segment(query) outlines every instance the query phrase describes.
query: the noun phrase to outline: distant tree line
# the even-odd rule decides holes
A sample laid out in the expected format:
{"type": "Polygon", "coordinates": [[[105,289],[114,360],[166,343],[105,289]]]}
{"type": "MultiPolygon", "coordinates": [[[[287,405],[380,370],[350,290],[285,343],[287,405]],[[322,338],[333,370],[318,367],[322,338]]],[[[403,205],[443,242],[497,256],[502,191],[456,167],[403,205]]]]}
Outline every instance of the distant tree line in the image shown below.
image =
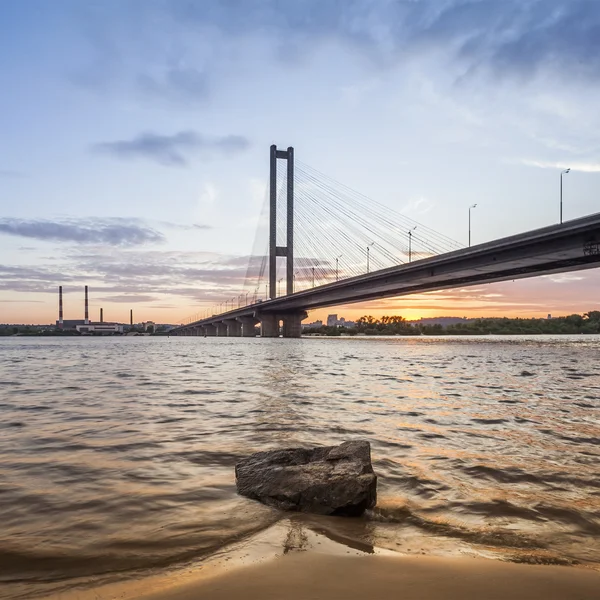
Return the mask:
{"type": "Polygon", "coordinates": [[[528,318],[497,318],[475,319],[449,325],[445,327],[440,324],[426,325],[418,323],[413,324],[408,322],[401,316],[384,316],[380,319],[376,319],[371,316],[364,316],[356,321],[356,326],[352,328],[342,327],[322,327],[305,329],[303,334],[318,334],[331,336],[364,334],[365,335],[401,335],[405,336],[424,335],[482,335],[495,334],[512,335],[535,334],[600,334],[600,311],[591,311],[581,315],[577,314],[549,319],[528,318]]]}

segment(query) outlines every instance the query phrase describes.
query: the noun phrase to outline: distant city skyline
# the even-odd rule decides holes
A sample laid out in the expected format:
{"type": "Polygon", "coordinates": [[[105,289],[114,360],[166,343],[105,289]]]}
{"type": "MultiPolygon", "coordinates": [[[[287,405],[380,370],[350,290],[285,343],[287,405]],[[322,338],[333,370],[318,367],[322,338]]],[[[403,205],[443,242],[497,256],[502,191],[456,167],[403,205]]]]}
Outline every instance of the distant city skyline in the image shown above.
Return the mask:
{"type": "MultiPolygon", "coordinates": [[[[281,3],[271,0],[213,4],[202,11],[178,0],[81,2],[30,0],[0,3],[0,87],[11,92],[0,96],[0,322],[51,323],[57,319],[57,286],[65,286],[65,317],[79,318],[84,312],[77,290],[89,284],[91,313],[103,306],[106,319],[127,323],[131,307],[141,321],[174,322],[241,294],[268,183],[268,147],[294,145],[297,159],[466,246],[471,205],[471,240],[474,244],[559,222],[561,171],[565,220],[599,211],[600,61],[600,5],[580,0],[525,0],[479,1],[370,2],[366,1],[281,3]]],[[[539,316],[581,313],[598,307],[600,269],[334,308],[352,320],[364,315],[398,314],[410,319],[432,316],[539,316]]],[[[329,309],[312,312],[307,320],[326,319],[329,309]]]]}

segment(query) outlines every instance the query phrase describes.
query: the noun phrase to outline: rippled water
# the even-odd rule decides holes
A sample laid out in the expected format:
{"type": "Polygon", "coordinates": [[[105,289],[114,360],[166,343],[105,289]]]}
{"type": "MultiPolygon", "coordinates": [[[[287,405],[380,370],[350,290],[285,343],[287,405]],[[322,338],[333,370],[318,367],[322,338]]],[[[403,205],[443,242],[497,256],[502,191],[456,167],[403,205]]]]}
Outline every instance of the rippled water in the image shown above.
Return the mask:
{"type": "Polygon", "coordinates": [[[243,536],[267,527],[282,517],[278,512],[235,495],[234,464],[238,458],[254,451],[288,446],[335,444],[354,437],[371,440],[374,466],[379,476],[379,506],[361,520],[315,519],[312,524],[351,543],[368,544],[410,552],[480,552],[516,560],[600,564],[600,336],[550,338],[343,338],[339,339],[107,338],[54,339],[14,338],[0,340],[0,585],[15,594],[39,593],[45,583],[167,566],[211,555],[243,536]]]}

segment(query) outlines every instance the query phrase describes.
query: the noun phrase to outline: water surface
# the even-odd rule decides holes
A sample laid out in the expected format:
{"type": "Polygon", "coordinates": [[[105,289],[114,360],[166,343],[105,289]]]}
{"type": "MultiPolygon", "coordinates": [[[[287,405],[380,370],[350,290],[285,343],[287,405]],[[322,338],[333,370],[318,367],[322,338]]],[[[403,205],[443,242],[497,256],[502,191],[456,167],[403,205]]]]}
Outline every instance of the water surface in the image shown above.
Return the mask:
{"type": "Polygon", "coordinates": [[[234,465],[239,458],[255,451],[290,446],[336,444],[356,437],[371,441],[374,467],[379,476],[378,508],[359,520],[301,517],[314,529],[358,547],[378,546],[408,553],[473,553],[529,562],[580,563],[600,567],[600,336],[485,338],[352,338],[330,339],[156,338],[0,338],[0,584],[8,597],[33,597],[58,585],[66,587],[77,578],[135,574],[212,556],[233,542],[269,526],[282,517],[279,512],[235,495],[234,465]]]}

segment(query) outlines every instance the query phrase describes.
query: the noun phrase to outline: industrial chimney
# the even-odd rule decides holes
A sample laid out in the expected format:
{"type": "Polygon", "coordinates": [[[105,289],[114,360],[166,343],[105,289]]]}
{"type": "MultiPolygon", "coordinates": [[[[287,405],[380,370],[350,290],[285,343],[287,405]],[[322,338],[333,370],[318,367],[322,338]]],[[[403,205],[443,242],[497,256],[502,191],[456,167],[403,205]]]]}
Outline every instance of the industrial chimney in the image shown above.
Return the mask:
{"type": "Polygon", "coordinates": [[[84,322],[87,326],[89,324],[89,320],[88,299],[88,287],[86,284],[85,289],[85,311],[84,322]]]}
{"type": "Polygon", "coordinates": [[[59,313],[58,328],[61,329],[63,328],[63,291],[62,286],[59,286],[59,313]]]}
{"type": "Polygon", "coordinates": [[[133,326],[133,311],[131,308],[130,313],[130,326],[134,327],[133,326]]]}
{"type": "Polygon", "coordinates": [[[105,322],[103,320],[103,308],[100,308],[100,323],[101,323],[105,322]]]}

